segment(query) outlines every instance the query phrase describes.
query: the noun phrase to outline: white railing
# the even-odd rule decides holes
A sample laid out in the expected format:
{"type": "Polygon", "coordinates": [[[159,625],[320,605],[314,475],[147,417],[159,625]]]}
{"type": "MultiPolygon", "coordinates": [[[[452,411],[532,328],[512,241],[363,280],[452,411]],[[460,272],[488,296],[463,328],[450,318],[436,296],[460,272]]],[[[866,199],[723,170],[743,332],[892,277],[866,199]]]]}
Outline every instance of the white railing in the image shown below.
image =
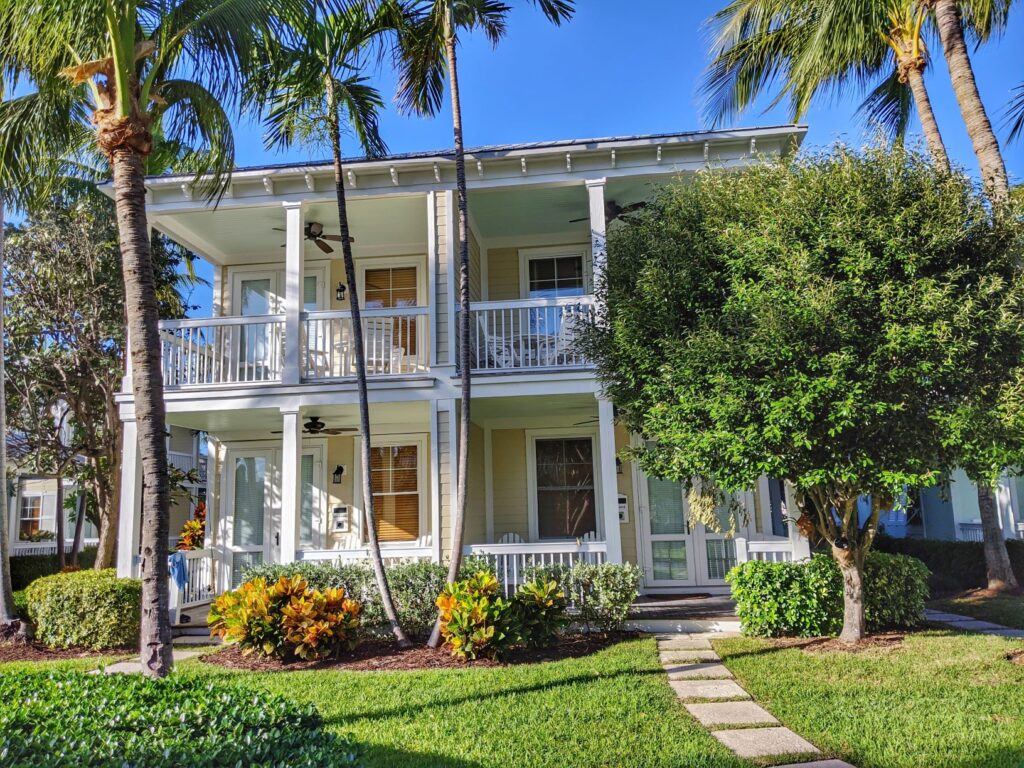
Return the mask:
{"type": "Polygon", "coordinates": [[[184,452],[172,451],[168,451],[167,459],[169,464],[185,473],[187,473],[197,468],[197,463],[193,454],[184,452]]]}
{"type": "MultiPolygon", "coordinates": [[[[210,549],[184,551],[186,562],[186,583],[181,589],[173,577],[169,577],[169,607],[172,623],[178,623],[178,616],[181,610],[211,601],[216,593],[213,577],[213,554],[210,549]]],[[[169,575],[171,557],[168,562],[169,575]]]]}
{"type": "Polygon", "coordinates": [[[470,350],[473,371],[494,371],[584,367],[590,365],[578,347],[578,341],[586,324],[593,318],[593,296],[567,298],[485,302],[471,304],[470,333],[470,350]]]}
{"type": "Polygon", "coordinates": [[[283,342],[284,315],[262,315],[264,316],[225,317],[160,321],[163,378],[165,387],[171,388],[185,386],[271,382],[280,380],[283,354],[283,342]]]}
{"type": "Polygon", "coordinates": [[[489,544],[475,544],[464,547],[464,554],[485,558],[492,566],[498,579],[502,582],[506,596],[511,596],[526,578],[528,569],[537,566],[558,566],[571,567],[579,562],[601,563],[606,560],[607,546],[605,541],[560,541],[558,542],[489,544]]]}
{"type": "MultiPolygon", "coordinates": [[[[425,372],[429,364],[428,308],[423,307],[367,309],[360,312],[367,374],[371,376],[413,374],[425,372]]],[[[304,313],[302,326],[303,332],[303,378],[311,380],[352,377],[356,375],[351,311],[318,311],[304,313]]]]}
{"type": "MultiPolygon", "coordinates": [[[[313,550],[302,550],[295,552],[298,560],[310,562],[328,562],[338,564],[344,564],[370,561],[370,553],[368,547],[349,549],[313,550]]],[[[412,560],[432,559],[432,547],[415,545],[407,546],[382,546],[382,558],[386,566],[412,560]]]]}
{"type": "Polygon", "coordinates": [[[959,523],[959,539],[964,541],[983,542],[984,540],[983,528],[981,523],[959,523]]]}
{"type": "MultiPolygon", "coordinates": [[[[18,542],[13,543],[9,553],[11,557],[39,555],[56,555],[57,551],[57,543],[52,541],[50,542],[35,542],[23,544],[18,542]]],[[[98,545],[98,539],[94,538],[85,538],[82,542],[81,548],[92,547],[98,545]]],[[[70,554],[73,549],[73,542],[67,542],[64,547],[65,554],[70,554]]]]}
{"type": "Polygon", "coordinates": [[[774,562],[792,562],[794,558],[792,543],[787,539],[782,539],[751,541],[741,537],[734,538],[736,550],[736,562],[741,563],[751,560],[774,562]]]}

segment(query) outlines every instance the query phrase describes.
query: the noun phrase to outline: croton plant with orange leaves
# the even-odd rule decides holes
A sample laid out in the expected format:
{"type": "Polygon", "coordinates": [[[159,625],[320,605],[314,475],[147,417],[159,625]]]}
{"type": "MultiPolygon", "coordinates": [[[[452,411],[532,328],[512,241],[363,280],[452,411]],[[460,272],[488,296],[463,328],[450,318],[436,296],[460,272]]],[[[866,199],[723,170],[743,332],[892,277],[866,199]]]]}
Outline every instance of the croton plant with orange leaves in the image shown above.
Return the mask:
{"type": "Polygon", "coordinates": [[[334,657],[357,646],[361,625],[362,603],[347,597],[344,589],[311,590],[301,576],[281,577],[271,586],[262,577],[251,580],[217,598],[211,609],[209,618],[211,635],[219,637],[228,643],[238,643],[245,655],[254,653],[281,658],[320,659],[334,657]]]}

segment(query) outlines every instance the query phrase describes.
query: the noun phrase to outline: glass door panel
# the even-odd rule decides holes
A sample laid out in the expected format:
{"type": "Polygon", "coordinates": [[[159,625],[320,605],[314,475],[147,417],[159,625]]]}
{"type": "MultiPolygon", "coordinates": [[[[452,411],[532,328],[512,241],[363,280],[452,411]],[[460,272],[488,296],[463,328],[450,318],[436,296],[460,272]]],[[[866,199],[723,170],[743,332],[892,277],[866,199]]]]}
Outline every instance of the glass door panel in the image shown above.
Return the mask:
{"type": "Polygon", "coordinates": [[[642,543],[645,564],[644,568],[647,583],[653,586],[674,586],[694,583],[695,571],[692,554],[692,537],[688,522],[688,510],[683,487],[678,483],[646,475],[640,485],[642,543]]]}
{"type": "MultiPolygon", "coordinates": [[[[273,360],[273,326],[269,324],[240,325],[237,368],[239,381],[263,381],[270,378],[273,360]]],[[[275,310],[275,300],[271,278],[240,279],[239,284],[240,314],[249,317],[273,314],[275,310]]]]}
{"type": "Polygon", "coordinates": [[[265,562],[270,551],[270,523],[271,519],[270,500],[270,456],[264,452],[249,452],[235,455],[230,459],[231,479],[231,506],[230,510],[231,530],[230,546],[231,552],[231,588],[236,587],[242,580],[245,568],[265,562]]]}

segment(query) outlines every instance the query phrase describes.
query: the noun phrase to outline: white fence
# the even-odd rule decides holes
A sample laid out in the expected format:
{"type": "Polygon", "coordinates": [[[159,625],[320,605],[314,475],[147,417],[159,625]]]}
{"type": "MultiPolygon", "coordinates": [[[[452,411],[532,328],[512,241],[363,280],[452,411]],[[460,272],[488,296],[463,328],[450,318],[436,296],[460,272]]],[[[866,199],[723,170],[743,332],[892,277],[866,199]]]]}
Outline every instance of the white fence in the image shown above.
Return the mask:
{"type": "Polygon", "coordinates": [[[983,528],[981,523],[959,523],[959,540],[978,542],[984,542],[983,528]]]}
{"type": "Polygon", "coordinates": [[[472,303],[470,311],[470,350],[473,371],[494,371],[548,368],[583,367],[590,364],[579,349],[578,342],[586,324],[593,318],[593,297],[586,297],[486,302],[472,303]]]}
{"type": "Polygon", "coordinates": [[[282,342],[284,323],[284,315],[264,315],[243,317],[222,317],[203,319],[168,320],[160,322],[163,379],[165,387],[267,382],[280,381],[283,351],[282,342]]]}
{"type": "MultiPolygon", "coordinates": [[[[426,371],[429,365],[428,309],[424,307],[369,309],[361,311],[361,322],[367,375],[390,375],[413,374],[426,371]]],[[[304,313],[303,325],[303,378],[313,380],[356,376],[352,315],[350,311],[320,311],[304,313]]]]}
{"type": "Polygon", "coordinates": [[[498,579],[502,582],[506,596],[511,596],[525,579],[528,569],[537,566],[558,566],[571,567],[579,562],[602,563],[606,560],[607,546],[605,541],[589,541],[583,542],[568,541],[564,542],[533,543],[481,544],[467,545],[463,554],[485,558],[492,566],[498,579]]]}
{"type": "Polygon", "coordinates": [[[793,554],[792,543],[787,539],[752,541],[737,536],[734,540],[736,551],[736,563],[742,563],[751,560],[774,562],[793,562],[793,554]]]}
{"type": "MultiPolygon", "coordinates": [[[[186,577],[184,587],[179,587],[173,576],[169,579],[169,610],[172,624],[178,623],[179,614],[182,610],[211,601],[216,594],[216,590],[213,577],[213,554],[210,549],[183,551],[186,562],[186,577]]],[[[169,574],[171,557],[168,561],[169,574]]]]}
{"type": "MultiPolygon", "coordinates": [[[[11,557],[41,555],[56,555],[57,551],[57,543],[52,542],[34,542],[27,544],[23,544],[16,542],[12,544],[9,553],[11,557]]],[[[81,549],[97,546],[99,540],[95,538],[87,538],[82,541],[81,549]]],[[[67,542],[64,547],[65,554],[70,554],[73,549],[73,542],[67,542]]]]}
{"type": "MultiPolygon", "coordinates": [[[[312,562],[328,562],[338,564],[344,564],[360,562],[370,562],[370,553],[367,547],[350,549],[312,550],[296,551],[297,560],[312,562]]],[[[412,560],[432,559],[432,549],[428,546],[408,546],[404,547],[382,546],[382,558],[386,566],[412,560]]]]}

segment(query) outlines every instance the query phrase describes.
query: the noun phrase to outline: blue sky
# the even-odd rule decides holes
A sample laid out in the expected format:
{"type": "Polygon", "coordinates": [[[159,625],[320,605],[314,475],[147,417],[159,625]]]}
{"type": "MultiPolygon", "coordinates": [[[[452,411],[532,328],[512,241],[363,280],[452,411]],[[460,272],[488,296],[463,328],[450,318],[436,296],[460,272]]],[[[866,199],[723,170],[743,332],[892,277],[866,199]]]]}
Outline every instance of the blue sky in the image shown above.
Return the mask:
{"type": "MultiPolygon", "coordinates": [[[[703,127],[698,85],[708,60],[710,41],[703,22],[727,0],[578,0],[576,18],[562,27],[553,27],[528,3],[515,1],[507,38],[494,50],[480,34],[463,36],[459,65],[466,145],[472,145],[695,130],[703,127]]],[[[971,55],[983,99],[1000,136],[1011,180],[1024,181],[1024,141],[1006,146],[1001,114],[1013,87],[1024,79],[1024,7],[1018,5],[1007,33],[971,55]]],[[[382,117],[382,133],[392,152],[440,149],[453,144],[448,103],[436,119],[403,116],[392,103],[382,117]]],[[[944,60],[937,55],[926,79],[950,157],[976,177],[977,165],[951,87],[944,60]]],[[[840,138],[856,144],[869,134],[855,114],[860,99],[852,93],[842,102],[819,101],[804,119],[810,129],[804,146],[824,146],[840,138]]],[[[264,150],[259,125],[239,125],[236,137],[238,165],[319,159],[327,153],[294,148],[287,154],[264,150]]],[[[785,106],[764,113],[763,108],[751,109],[734,124],[742,127],[790,122],[785,106]]],[[[389,103],[395,91],[394,75],[385,66],[373,78],[389,103]]],[[[208,290],[196,289],[192,300],[201,306],[193,315],[209,314],[208,290]]],[[[349,137],[344,150],[350,155],[362,153],[349,137]]]]}

